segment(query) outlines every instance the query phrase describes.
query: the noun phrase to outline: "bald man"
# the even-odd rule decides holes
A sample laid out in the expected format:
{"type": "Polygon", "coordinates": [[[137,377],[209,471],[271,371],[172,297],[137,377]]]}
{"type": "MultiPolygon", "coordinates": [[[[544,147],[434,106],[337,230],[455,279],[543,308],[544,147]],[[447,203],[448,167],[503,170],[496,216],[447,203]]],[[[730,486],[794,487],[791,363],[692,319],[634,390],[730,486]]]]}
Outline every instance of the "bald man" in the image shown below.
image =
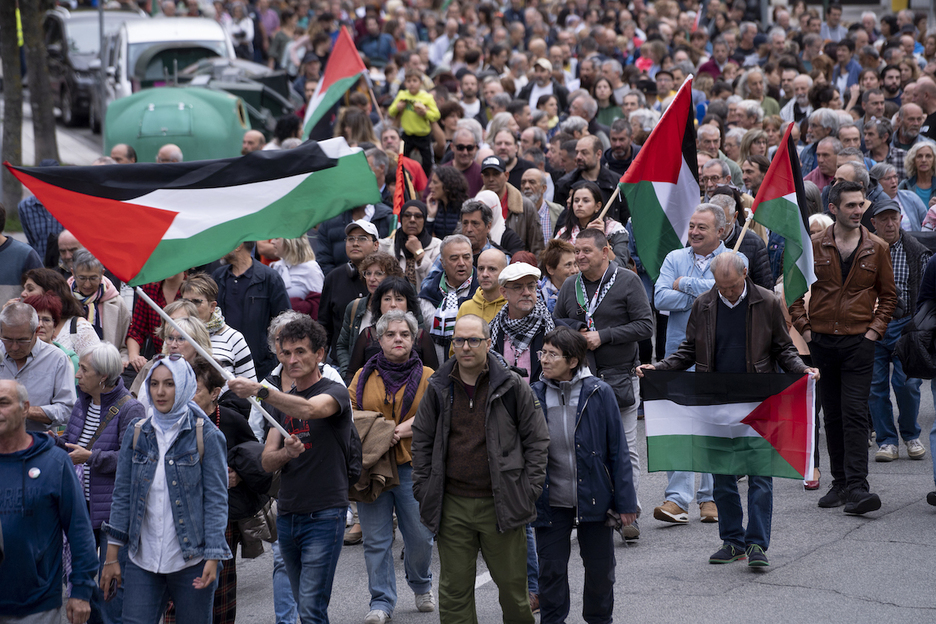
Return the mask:
{"type": "Polygon", "coordinates": [[[181,150],[177,145],[171,144],[166,144],[159,149],[156,158],[156,163],[177,163],[183,161],[183,155],[181,150]]]}
{"type": "Polygon", "coordinates": [[[262,150],[266,142],[264,136],[260,131],[254,130],[250,130],[245,133],[243,138],[241,154],[245,155],[251,152],[262,150]]]}
{"type": "Polygon", "coordinates": [[[63,230],[59,235],[58,239],[59,261],[59,266],[58,270],[63,273],[66,277],[70,277],[72,272],[72,262],[74,253],[83,247],[73,235],[67,230],[63,230]]]}
{"type": "Polygon", "coordinates": [[[920,131],[921,135],[926,137],[936,142],[936,83],[929,76],[923,76],[917,80],[917,103],[922,109],[926,117],[920,131]]]}
{"type": "Polygon", "coordinates": [[[118,164],[135,164],[137,161],[137,155],[133,147],[127,144],[121,143],[113,147],[110,153],[110,157],[118,164]]]}
{"type": "Polygon", "coordinates": [[[478,288],[472,298],[461,304],[456,319],[468,314],[478,315],[489,323],[497,314],[507,301],[501,293],[498,279],[501,272],[507,265],[507,259],[504,253],[499,250],[491,248],[481,252],[478,258],[477,271],[478,288]]]}

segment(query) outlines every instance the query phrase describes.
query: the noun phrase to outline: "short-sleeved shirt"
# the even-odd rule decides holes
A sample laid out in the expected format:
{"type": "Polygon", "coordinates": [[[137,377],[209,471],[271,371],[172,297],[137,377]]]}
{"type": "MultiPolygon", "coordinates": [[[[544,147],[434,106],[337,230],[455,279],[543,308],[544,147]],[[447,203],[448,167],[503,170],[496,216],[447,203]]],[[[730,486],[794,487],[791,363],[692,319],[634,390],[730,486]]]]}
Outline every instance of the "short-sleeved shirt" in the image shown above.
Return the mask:
{"type": "Polygon", "coordinates": [[[280,514],[309,514],[326,509],[344,507],[349,504],[348,498],[347,455],[351,438],[352,412],[348,391],[345,386],[329,379],[323,378],[302,392],[292,389],[290,393],[308,399],[314,396],[326,394],[334,398],[340,406],[339,411],[328,418],[311,420],[294,419],[276,408],[271,410],[271,415],[292,435],[296,435],[305,447],[305,451],[296,458],[292,459],[283,467],[278,506],[280,514]]]}

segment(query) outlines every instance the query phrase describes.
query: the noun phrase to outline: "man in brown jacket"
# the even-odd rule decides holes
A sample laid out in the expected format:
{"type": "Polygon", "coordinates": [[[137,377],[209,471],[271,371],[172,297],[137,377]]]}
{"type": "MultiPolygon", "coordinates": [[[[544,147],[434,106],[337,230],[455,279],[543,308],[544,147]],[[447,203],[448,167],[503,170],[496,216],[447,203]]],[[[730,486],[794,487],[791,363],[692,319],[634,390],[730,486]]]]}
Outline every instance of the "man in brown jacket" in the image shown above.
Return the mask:
{"type": "Polygon", "coordinates": [[[866,203],[860,182],[841,181],[831,187],[828,210],[836,219],[835,224],[812,238],[816,282],[811,286],[811,298],[808,313],[801,297],[790,306],[791,321],[809,346],[814,362],[822,373],[823,389],[821,397],[833,483],[828,493],[817,504],[825,509],[845,505],[844,512],[852,514],[864,514],[881,508],[880,497],[871,492],[867,479],[868,472],[869,390],[872,380],[875,343],[884,335],[897,302],[896,290],[888,245],[860,224],[866,203]]]}
{"type": "Polygon", "coordinates": [[[544,249],[544,238],[537,210],[532,205],[524,207],[523,196],[518,189],[509,183],[504,161],[496,156],[488,156],[481,164],[482,169],[483,189],[493,191],[500,201],[506,227],[518,235],[523,242],[525,250],[537,254],[544,249]]]}

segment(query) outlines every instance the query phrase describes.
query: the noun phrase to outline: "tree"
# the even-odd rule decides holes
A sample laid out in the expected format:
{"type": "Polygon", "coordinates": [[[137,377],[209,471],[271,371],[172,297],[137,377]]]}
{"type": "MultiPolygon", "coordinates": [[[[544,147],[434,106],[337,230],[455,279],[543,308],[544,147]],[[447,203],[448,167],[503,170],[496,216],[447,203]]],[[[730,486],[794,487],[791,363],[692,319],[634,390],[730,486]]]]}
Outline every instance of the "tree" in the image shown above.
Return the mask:
{"type": "Polygon", "coordinates": [[[40,0],[19,0],[30,95],[33,122],[35,146],[35,163],[41,162],[44,158],[59,160],[56,135],[56,123],[53,104],[53,95],[51,91],[47,51],[43,42],[42,22],[44,3],[40,0]]]}
{"type": "MultiPolygon", "coordinates": [[[[22,147],[23,95],[18,44],[16,14],[16,2],[0,2],[0,38],[0,64],[2,64],[4,113],[3,118],[2,159],[18,166],[22,163],[22,147]]],[[[22,197],[22,187],[16,178],[4,167],[2,172],[3,202],[9,213],[13,211],[22,197]]]]}

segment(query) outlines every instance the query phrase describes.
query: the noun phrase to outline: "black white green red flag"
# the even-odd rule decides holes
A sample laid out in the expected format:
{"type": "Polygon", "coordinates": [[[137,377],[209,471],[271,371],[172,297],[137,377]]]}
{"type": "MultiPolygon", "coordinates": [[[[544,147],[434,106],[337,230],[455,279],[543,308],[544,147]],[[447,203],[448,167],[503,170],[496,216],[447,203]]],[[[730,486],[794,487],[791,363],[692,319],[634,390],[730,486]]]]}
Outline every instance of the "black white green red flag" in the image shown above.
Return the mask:
{"type": "Polygon", "coordinates": [[[630,208],[633,232],[638,255],[650,278],[655,281],[666,255],[671,251],[684,247],[687,241],[689,220],[700,201],[696,140],[691,93],[691,75],[683,84],[636,157],[619,182],[621,191],[630,208]]]}
{"type": "Polygon", "coordinates": [[[640,387],[644,402],[648,465],[648,471],[686,471],[717,474],[766,476],[802,479],[813,473],[815,442],[814,397],[815,382],[807,375],[791,374],[743,374],[646,371],[640,387]]]}
{"type": "Polygon", "coordinates": [[[799,159],[791,134],[793,124],[789,124],[752,205],[753,220],[784,238],[783,269],[785,302],[789,306],[798,298],[805,294],[816,278],[814,271],[813,249],[810,237],[805,194],[799,159]]]}
{"type": "Polygon", "coordinates": [[[308,138],[310,131],[316,124],[348,90],[352,88],[366,70],[365,66],[346,27],[342,26],[328,59],[324,72],[312,96],[307,104],[304,122],[303,138],[308,138]]]}
{"type": "Polygon", "coordinates": [[[120,279],[134,285],[155,282],[192,267],[210,263],[222,257],[244,241],[299,237],[320,223],[352,208],[381,200],[375,178],[361,149],[349,147],[343,137],[322,142],[308,142],[292,150],[257,151],[238,158],[180,163],[27,168],[7,166],[77,240],[120,279]]]}

